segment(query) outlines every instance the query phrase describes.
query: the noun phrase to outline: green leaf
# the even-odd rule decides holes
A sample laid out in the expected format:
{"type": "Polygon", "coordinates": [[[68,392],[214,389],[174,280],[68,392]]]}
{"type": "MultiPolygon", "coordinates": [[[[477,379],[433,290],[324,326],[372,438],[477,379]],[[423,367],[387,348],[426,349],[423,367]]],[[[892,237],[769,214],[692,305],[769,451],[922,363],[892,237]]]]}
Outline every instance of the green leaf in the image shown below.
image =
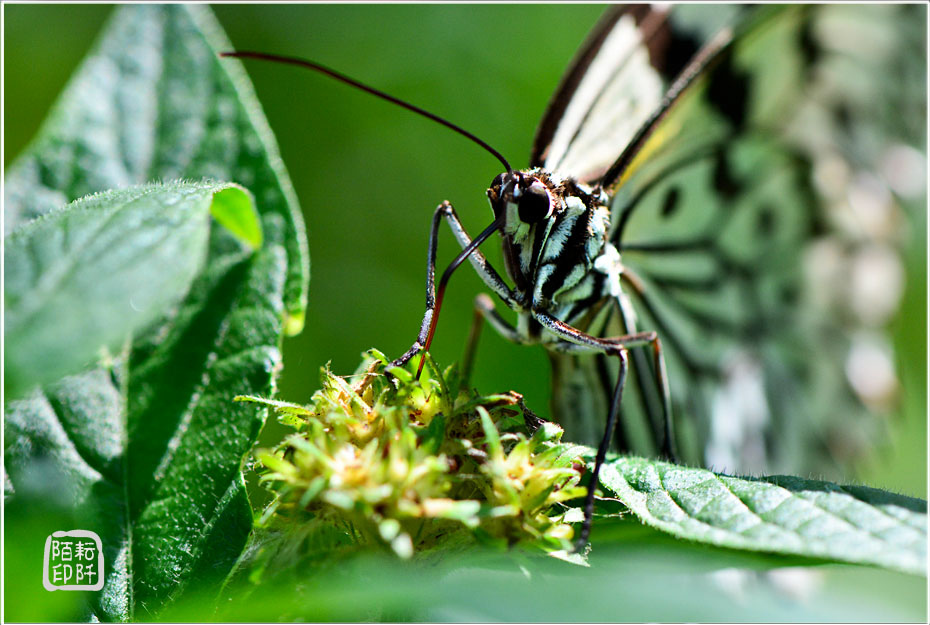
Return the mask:
{"type": "MultiPolygon", "coordinates": [[[[4,330],[4,389],[10,399],[20,397],[36,384],[45,384],[87,367],[104,348],[117,353],[130,335],[164,314],[168,306],[176,303],[187,291],[205,259],[209,234],[209,211],[222,212],[215,204],[236,204],[255,215],[249,196],[240,188],[223,182],[154,184],[98,194],[77,201],[23,225],[6,238],[4,251],[6,322],[4,330]]],[[[254,216],[251,227],[261,229],[254,216]]]]}
{"type": "MultiPolygon", "coordinates": [[[[119,353],[96,369],[62,380],[5,407],[6,527],[41,527],[30,540],[7,541],[5,558],[24,565],[6,583],[7,596],[33,597],[41,571],[41,551],[46,531],[77,528],[95,531],[102,539],[106,564],[104,589],[96,593],[62,593],[78,598],[47,613],[38,602],[21,601],[5,605],[7,618],[31,620],[148,620],[181,597],[213,598],[240,554],[252,523],[241,467],[264,422],[265,410],[232,401],[236,395],[272,396],[284,329],[300,326],[306,291],[306,245],[296,201],[273,140],[244,74],[235,63],[218,61],[216,50],[230,47],[205,6],[137,5],[119,7],[95,50],[82,65],[36,139],[7,172],[5,190],[7,229],[89,193],[156,179],[234,179],[250,190],[262,224],[250,226],[241,191],[223,193],[212,220],[198,210],[209,226],[201,257],[161,260],[160,272],[175,273],[172,263],[196,266],[187,295],[163,316],[137,330],[119,353]],[[262,246],[245,250],[242,238],[262,246]]],[[[43,343],[57,329],[44,322],[35,329],[43,343]]],[[[122,280],[125,276],[98,275],[100,281],[122,280]]],[[[142,255],[138,240],[126,249],[142,255]]],[[[73,289],[71,274],[61,282],[73,289]]],[[[86,316],[87,310],[70,310],[71,314],[86,316]]]]}
{"type": "Polygon", "coordinates": [[[214,195],[210,210],[214,218],[238,238],[254,249],[260,248],[262,244],[262,235],[261,226],[252,198],[246,189],[239,187],[231,186],[219,191],[214,195]]]}
{"type": "Polygon", "coordinates": [[[635,457],[619,457],[603,465],[600,482],[648,525],[683,538],[725,547],[828,559],[852,563],[877,565],[909,573],[926,575],[927,557],[927,505],[925,501],[861,486],[846,486],[789,476],[737,477],[635,457]]]}
{"type": "MultiPolygon", "coordinates": [[[[232,47],[206,6],[149,6],[117,7],[103,36],[72,78],[34,140],[6,171],[4,191],[4,227],[7,234],[20,224],[92,193],[160,180],[212,178],[237,182],[251,191],[262,215],[277,214],[282,219],[287,257],[287,276],[285,290],[286,326],[292,335],[302,328],[306,304],[309,263],[303,222],[295,194],[272,134],[248,78],[237,60],[217,58],[217,52],[232,47]]],[[[214,217],[257,248],[261,237],[246,215],[243,201],[230,193],[231,203],[214,217]]]]}

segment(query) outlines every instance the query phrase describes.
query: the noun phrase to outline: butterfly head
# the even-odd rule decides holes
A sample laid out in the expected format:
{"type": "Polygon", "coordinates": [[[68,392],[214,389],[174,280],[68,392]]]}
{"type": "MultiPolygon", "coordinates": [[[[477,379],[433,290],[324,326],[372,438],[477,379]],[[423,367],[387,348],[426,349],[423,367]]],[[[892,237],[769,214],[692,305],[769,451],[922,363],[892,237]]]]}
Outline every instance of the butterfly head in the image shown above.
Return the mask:
{"type": "Polygon", "coordinates": [[[502,232],[509,237],[524,238],[534,226],[551,218],[557,210],[557,193],[549,178],[537,170],[523,171],[505,172],[496,177],[487,191],[489,200],[496,217],[503,218],[502,232]]]}

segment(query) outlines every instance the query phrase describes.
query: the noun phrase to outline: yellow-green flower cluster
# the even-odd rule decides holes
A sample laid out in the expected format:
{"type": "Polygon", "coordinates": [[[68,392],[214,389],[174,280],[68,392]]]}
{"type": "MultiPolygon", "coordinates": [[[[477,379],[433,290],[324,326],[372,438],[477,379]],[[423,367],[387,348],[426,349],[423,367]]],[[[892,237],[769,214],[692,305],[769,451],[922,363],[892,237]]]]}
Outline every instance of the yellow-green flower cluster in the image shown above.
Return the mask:
{"type": "Polygon", "coordinates": [[[322,370],[322,387],[306,406],[256,398],[240,398],[273,407],[281,422],[297,430],[273,450],[261,450],[255,455],[266,469],[261,478],[277,496],[262,516],[265,523],[285,521],[308,524],[341,545],[388,545],[400,556],[477,541],[505,545],[521,544],[553,551],[567,548],[573,532],[565,517],[572,509],[557,504],[583,496],[584,488],[578,486],[581,448],[560,444],[561,429],[528,413],[516,392],[480,397],[473,391],[459,390],[455,370],[439,371],[429,358],[419,380],[408,368],[390,368],[383,355],[373,349],[355,375],[343,378],[322,370]]]}

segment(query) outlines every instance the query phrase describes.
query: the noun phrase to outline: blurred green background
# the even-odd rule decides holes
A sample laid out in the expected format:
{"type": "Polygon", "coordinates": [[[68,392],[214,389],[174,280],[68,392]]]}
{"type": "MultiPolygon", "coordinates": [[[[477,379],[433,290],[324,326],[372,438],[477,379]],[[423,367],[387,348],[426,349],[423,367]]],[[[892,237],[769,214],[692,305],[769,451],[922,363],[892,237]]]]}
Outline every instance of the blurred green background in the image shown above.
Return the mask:
{"type": "MultiPolygon", "coordinates": [[[[439,201],[450,200],[473,235],[489,223],[491,214],[483,191],[501,168],[495,159],[460,137],[410,113],[322,77],[288,67],[252,62],[246,64],[300,199],[308,230],[312,262],[309,306],[305,332],[286,341],[280,397],[304,403],[318,386],[318,369],[329,361],[338,374],[353,371],[363,350],[374,345],[392,357],[401,354],[413,341],[423,313],[426,250],[430,217],[439,201]]],[[[317,60],[456,122],[491,143],[517,167],[525,166],[534,129],[564,68],[602,10],[602,6],[415,6],[381,5],[366,6],[224,5],[213,7],[235,47],[301,56],[317,60]]],[[[25,147],[113,8],[108,6],[58,6],[4,6],[5,127],[4,167],[25,147]]],[[[908,287],[900,318],[894,328],[905,398],[891,423],[892,441],[848,479],[926,498],[926,221],[922,212],[908,250],[908,287]]],[[[483,333],[474,383],[484,391],[521,390],[534,410],[548,413],[549,369],[543,349],[513,346],[488,330],[483,333]]],[[[472,300],[484,287],[470,268],[457,272],[446,296],[433,353],[440,363],[459,360],[472,317],[472,300]]],[[[459,248],[445,228],[439,245],[440,266],[450,261],[459,248]]],[[[494,258],[494,242],[483,248],[494,258]]]]}

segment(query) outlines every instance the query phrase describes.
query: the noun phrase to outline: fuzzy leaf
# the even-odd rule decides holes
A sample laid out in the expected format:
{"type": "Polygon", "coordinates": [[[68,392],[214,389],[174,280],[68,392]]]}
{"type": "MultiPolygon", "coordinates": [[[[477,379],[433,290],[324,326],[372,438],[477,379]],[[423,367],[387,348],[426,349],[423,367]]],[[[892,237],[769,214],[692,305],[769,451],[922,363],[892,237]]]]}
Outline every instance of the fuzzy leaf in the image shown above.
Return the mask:
{"type": "MultiPolygon", "coordinates": [[[[232,47],[212,15],[203,7],[149,5],[116,9],[102,38],[77,71],[29,147],[8,167],[4,187],[4,231],[8,233],[31,219],[90,194],[160,180],[208,178],[235,181],[252,191],[261,214],[278,214],[285,230],[283,240],[287,255],[286,324],[292,334],[301,329],[306,305],[309,262],[303,222],[294,192],[272,134],[241,64],[233,59],[219,59],[216,51],[232,47]]],[[[240,198],[230,197],[234,202],[214,216],[228,228],[258,247],[262,239],[240,198]]]]}
{"type": "Polygon", "coordinates": [[[209,182],[193,183],[177,182],[140,186],[88,196],[27,223],[7,237],[4,250],[6,322],[4,330],[4,389],[10,398],[20,397],[34,385],[48,383],[87,367],[103,348],[117,353],[130,335],[159,317],[187,292],[194,277],[202,268],[208,247],[210,210],[220,215],[231,202],[239,206],[241,229],[261,233],[249,195],[234,184],[209,182]]]}
{"type": "Polygon", "coordinates": [[[926,574],[927,558],[927,505],[925,501],[866,487],[846,486],[789,476],[773,476],[753,478],[734,477],[668,463],[633,457],[617,457],[602,467],[600,481],[642,520],[649,525],[680,537],[730,548],[806,556],[862,564],[873,564],[909,573],[926,574]]]}

